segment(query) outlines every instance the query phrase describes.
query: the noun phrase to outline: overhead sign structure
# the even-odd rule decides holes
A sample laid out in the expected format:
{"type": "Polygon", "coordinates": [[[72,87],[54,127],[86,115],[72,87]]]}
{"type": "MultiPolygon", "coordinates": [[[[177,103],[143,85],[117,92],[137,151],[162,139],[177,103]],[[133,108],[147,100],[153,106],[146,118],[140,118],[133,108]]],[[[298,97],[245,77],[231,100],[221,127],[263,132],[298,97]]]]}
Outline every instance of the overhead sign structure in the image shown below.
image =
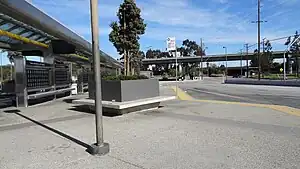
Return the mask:
{"type": "Polygon", "coordinates": [[[168,37],[167,40],[167,51],[175,51],[176,49],[176,42],[175,37],[168,37]]]}

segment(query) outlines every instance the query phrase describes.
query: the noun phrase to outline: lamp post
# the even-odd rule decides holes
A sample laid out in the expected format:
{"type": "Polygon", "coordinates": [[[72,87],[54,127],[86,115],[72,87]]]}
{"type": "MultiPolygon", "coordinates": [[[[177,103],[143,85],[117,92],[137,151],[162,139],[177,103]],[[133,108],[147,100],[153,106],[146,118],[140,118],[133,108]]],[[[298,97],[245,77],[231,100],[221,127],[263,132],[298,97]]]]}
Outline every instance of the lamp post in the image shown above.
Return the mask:
{"type": "Polygon", "coordinates": [[[93,62],[94,75],[95,91],[95,110],[96,136],[96,144],[91,145],[88,150],[91,154],[96,155],[104,155],[108,153],[109,151],[109,144],[103,142],[103,133],[102,112],[102,103],[101,82],[100,62],[99,43],[99,34],[98,17],[99,19],[98,12],[98,0],[90,0],[91,20],[92,40],[93,62]]]}
{"type": "Polygon", "coordinates": [[[223,46],[223,48],[225,51],[225,59],[226,57],[225,61],[226,59],[225,66],[226,68],[225,73],[225,77],[227,81],[228,68],[227,63],[227,47],[223,46]]]}
{"type": "Polygon", "coordinates": [[[243,69],[242,64],[243,54],[243,50],[241,48],[241,56],[240,63],[241,71],[240,69],[241,73],[241,78],[243,75],[243,69]]]}

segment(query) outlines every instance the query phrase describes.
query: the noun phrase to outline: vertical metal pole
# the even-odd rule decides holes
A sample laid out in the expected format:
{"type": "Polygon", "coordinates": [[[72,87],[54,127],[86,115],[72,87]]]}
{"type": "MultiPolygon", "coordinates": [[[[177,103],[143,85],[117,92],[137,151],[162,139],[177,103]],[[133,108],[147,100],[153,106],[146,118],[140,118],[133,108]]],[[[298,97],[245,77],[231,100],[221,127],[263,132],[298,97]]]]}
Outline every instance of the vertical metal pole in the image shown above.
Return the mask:
{"type": "Polygon", "coordinates": [[[286,51],[284,51],[283,64],[283,68],[284,66],[283,71],[283,77],[285,82],[286,80],[286,51]]]}
{"type": "MultiPolygon", "coordinates": [[[[262,47],[263,51],[261,59],[262,58],[266,57],[265,56],[265,38],[263,38],[262,47]]],[[[261,70],[262,75],[260,76],[264,77],[264,70],[261,70]]],[[[261,60],[260,58],[260,62],[263,62],[261,60]]],[[[261,66],[261,63],[260,64],[261,66]]]]}
{"type": "Polygon", "coordinates": [[[99,39],[98,12],[98,0],[90,0],[91,17],[92,37],[92,45],[94,68],[94,73],[95,93],[95,107],[96,115],[95,113],[96,131],[96,144],[94,148],[92,153],[95,154],[99,154],[103,155],[109,152],[109,148],[108,144],[104,144],[103,139],[103,134],[102,113],[102,103],[101,82],[100,62],[99,45],[99,39]]]}
{"type": "Polygon", "coordinates": [[[177,71],[178,73],[178,67],[177,63],[178,65],[177,56],[177,48],[175,47],[176,48],[175,51],[175,55],[176,67],[176,71],[175,69],[176,73],[175,72],[176,80],[176,97],[178,97],[178,76],[177,78],[178,74],[177,71]]]}
{"type": "Polygon", "coordinates": [[[260,80],[261,76],[261,63],[260,59],[261,61],[260,56],[260,23],[261,25],[260,16],[260,0],[258,0],[258,22],[257,20],[258,26],[257,24],[258,28],[258,40],[257,38],[258,44],[258,80],[260,80]]]}
{"type": "Polygon", "coordinates": [[[1,51],[1,82],[3,82],[3,64],[2,63],[3,51],[1,49],[0,53],[1,51]]]}
{"type": "Polygon", "coordinates": [[[201,55],[200,53],[201,58],[200,63],[200,74],[199,72],[200,76],[200,80],[203,80],[203,42],[201,37],[201,55]]]}
{"type": "Polygon", "coordinates": [[[10,72],[11,76],[10,74],[10,80],[14,79],[13,78],[13,66],[11,61],[10,68],[10,72]]]}
{"type": "Polygon", "coordinates": [[[223,47],[225,48],[225,57],[226,63],[225,61],[226,68],[225,79],[227,80],[228,73],[228,69],[227,60],[228,62],[227,57],[227,47],[223,47]]]}
{"type": "Polygon", "coordinates": [[[248,57],[248,53],[249,47],[247,43],[246,46],[246,68],[247,66],[246,70],[247,72],[246,76],[248,79],[249,75],[249,68],[248,57]]]}
{"type": "Polygon", "coordinates": [[[241,72],[241,76],[243,76],[243,69],[242,64],[243,54],[243,50],[241,48],[241,58],[240,62],[241,72]]]}

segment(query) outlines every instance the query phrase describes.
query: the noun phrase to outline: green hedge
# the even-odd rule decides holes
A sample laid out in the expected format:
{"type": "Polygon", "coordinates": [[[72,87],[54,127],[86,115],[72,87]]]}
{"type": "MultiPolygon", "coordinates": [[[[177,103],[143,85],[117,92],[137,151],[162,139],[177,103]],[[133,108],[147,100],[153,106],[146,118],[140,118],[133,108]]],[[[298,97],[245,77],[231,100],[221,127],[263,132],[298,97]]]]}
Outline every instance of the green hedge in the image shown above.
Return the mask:
{"type": "Polygon", "coordinates": [[[106,76],[101,79],[108,80],[116,81],[125,80],[137,80],[144,79],[148,79],[148,77],[144,75],[141,75],[137,76],[139,75],[127,76],[122,75],[118,76],[106,76]]]}

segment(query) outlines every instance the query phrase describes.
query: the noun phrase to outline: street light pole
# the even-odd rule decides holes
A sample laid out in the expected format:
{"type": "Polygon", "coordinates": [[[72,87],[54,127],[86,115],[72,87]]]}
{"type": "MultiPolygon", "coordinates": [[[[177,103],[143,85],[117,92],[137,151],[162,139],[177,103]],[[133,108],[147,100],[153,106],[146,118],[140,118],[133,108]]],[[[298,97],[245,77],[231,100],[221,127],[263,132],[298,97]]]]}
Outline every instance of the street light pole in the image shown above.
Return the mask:
{"type": "Polygon", "coordinates": [[[248,63],[249,65],[248,60],[248,54],[249,46],[250,45],[246,44],[246,70],[247,72],[246,76],[248,79],[249,75],[249,66],[248,63]]]}
{"type": "Polygon", "coordinates": [[[223,48],[225,49],[225,56],[226,60],[225,64],[226,68],[225,75],[226,81],[227,79],[228,70],[227,61],[228,61],[227,58],[227,47],[224,46],[223,48]]]}
{"type": "Polygon", "coordinates": [[[175,62],[176,68],[175,69],[176,83],[176,97],[178,97],[178,66],[177,53],[177,49],[175,45],[175,58],[176,64],[175,62]]]}
{"type": "Polygon", "coordinates": [[[200,76],[200,80],[203,80],[203,42],[201,37],[201,49],[200,53],[201,51],[200,57],[201,55],[200,66],[200,70],[199,74],[200,76]]]}
{"type": "Polygon", "coordinates": [[[95,94],[95,108],[96,114],[95,112],[96,132],[96,144],[91,145],[90,148],[90,153],[94,155],[104,155],[108,153],[109,151],[109,144],[103,142],[103,133],[102,112],[102,103],[101,82],[101,76],[100,63],[99,42],[99,36],[98,15],[98,0],[90,0],[91,19],[92,35],[92,40],[93,62],[94,72],[95,94]]]}
{"type": "Polygon", "coordinates": [[[243,69],[242,64],[243,54],[243,50],[241,48],[241,57],[240,61],[241,73],[241,78],[243,75],[243,69]]]}

